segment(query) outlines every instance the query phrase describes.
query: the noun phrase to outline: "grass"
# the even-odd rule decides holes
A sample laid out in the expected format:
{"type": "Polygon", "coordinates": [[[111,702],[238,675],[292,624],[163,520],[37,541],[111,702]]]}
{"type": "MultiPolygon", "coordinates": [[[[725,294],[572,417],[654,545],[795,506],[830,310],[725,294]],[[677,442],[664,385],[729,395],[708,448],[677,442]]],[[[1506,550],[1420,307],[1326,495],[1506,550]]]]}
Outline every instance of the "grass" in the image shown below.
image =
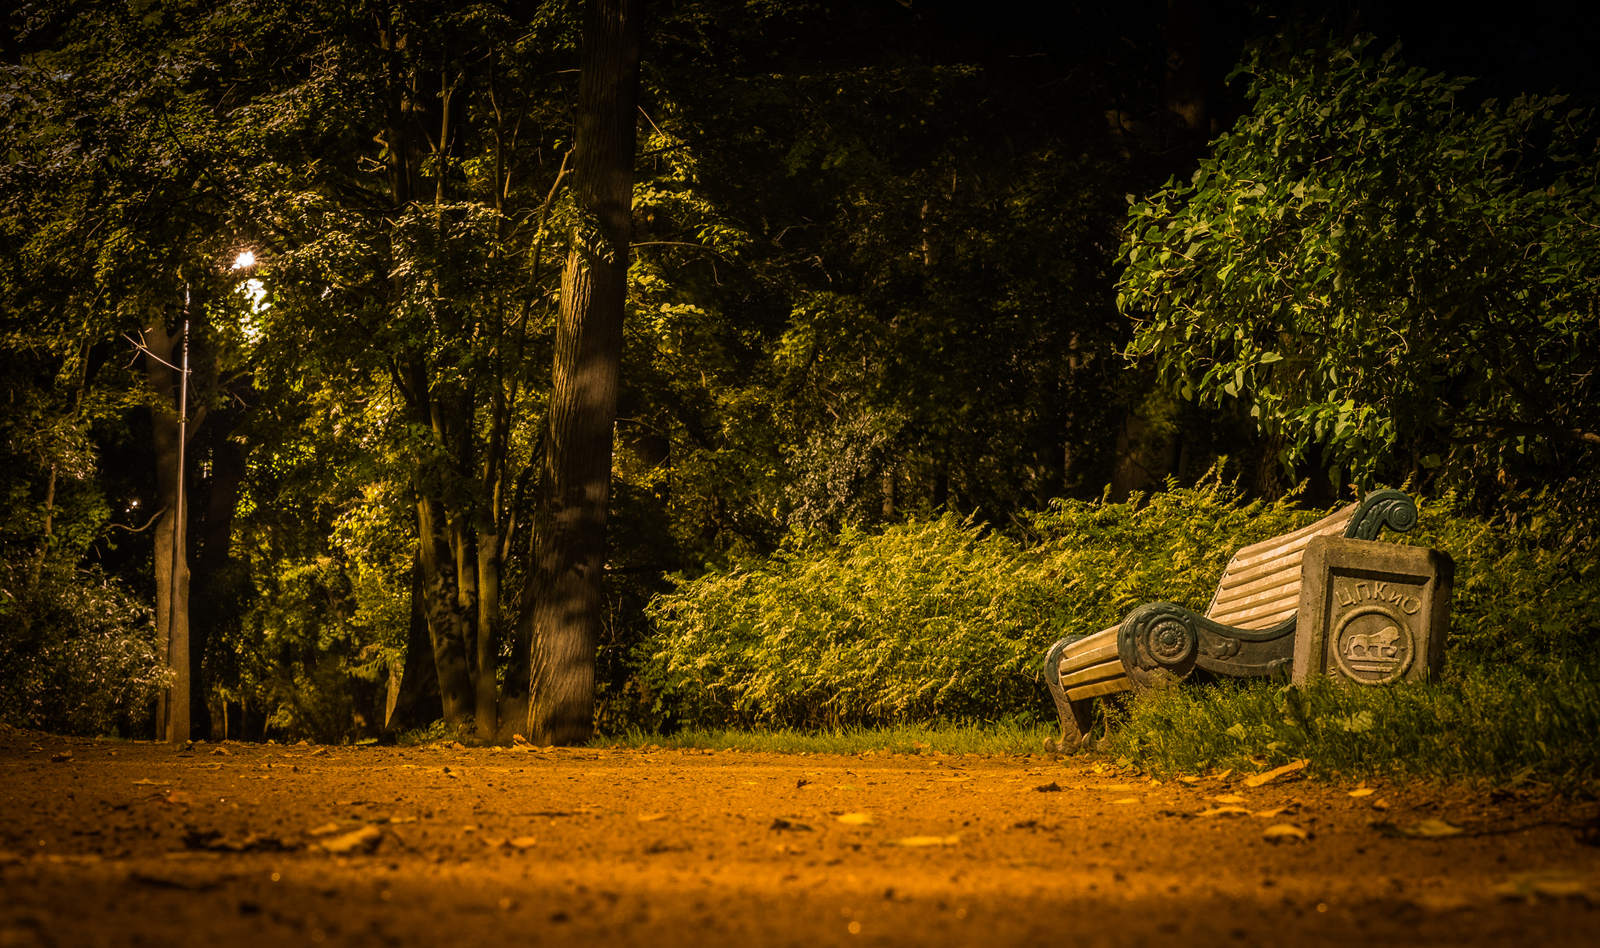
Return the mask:
{"type": "Polygon", "coordinates": [[[1347,776],[1409,776],[1493,784],[1543,783],[1568,792],[1595,785],[1600,774],[1600,683],[1589,672],[1571,667],[1537,677],[1513,669],[1466,669],[1440,682],[1393,688],[1356,688],[1321,679],[1299,687],[1264,681],[1233,681],[1145,694],[1111,715],[1112,733],[1102,750],[1125,757],[1154,772],[1200,772],[1209,767],[1261,767],[1307,757],[1314,773],[1347,776]]]}
{"type": "Polygon", "coordinates": [[[880,728],[847,728],[835,730],[687,728],[667,735],[633,728],[618,735],[595,738],[594,746],[650,747],[721,750],[789,754],[824,754],[855,755],[870,752],[910,754],[937,754],[1019,755],[1042,752],[1044,738],[1055,736],[1055,728],[1032,722],[1007,721],[996,722],[946,723],[922,726],[908,725],[880,728]]]}

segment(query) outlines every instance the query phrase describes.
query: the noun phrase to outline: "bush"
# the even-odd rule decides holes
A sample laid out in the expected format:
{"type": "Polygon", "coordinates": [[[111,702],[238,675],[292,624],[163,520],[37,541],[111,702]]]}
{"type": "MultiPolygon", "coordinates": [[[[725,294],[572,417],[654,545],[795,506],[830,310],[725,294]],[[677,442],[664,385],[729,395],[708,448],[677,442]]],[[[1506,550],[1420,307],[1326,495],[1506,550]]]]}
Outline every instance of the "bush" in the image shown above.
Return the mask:
{"type": "MultiPolygon", "coordinates": [[[[651,603],[654,632],[636,653],[640,676],[665,721],[697,727],[861,727],[1024,716],[1053,717],[1041,676],[1044,650],[1058,637],[1108,628],[1142,602],[1162,599],[1204,611],[1233,551],[1313,522],[1326,512],[1293,509],[1288,500],[1244,503],[1233,487],[1216,481],[1122,503],[1059,501],[1027,522],[1028,545],[951,517],[906,522],[873,534],[848,529],[835,539],[799,535],[772,560],[680,581],[675,591],[651,603]]],[[[1386,538],[1444,549],[1457,563],[1449,667],[1458,675],[1475,668],[1511,668],[1532,682],[1575,661],[1589,662],[1600,637],[1600,597],[1590,545],[1556,491],[1519,502],[1519,512],[1491,522],[1464,514],[1452,496],[1424,505],[1417,533],[1386,538]]]]}
{"type": "Polygon", "coordinates": [[[1287,503],[1239,505],[1232,488],[1217,483],[1193,489],[1175,489],[1124,504],[1061,501],[1030,521],[1031,547],[952,516],[910,521],[873,534],[847,529],[834,541],[806,534],[769,561],[680,582],[676,591],[653,601],[650,612],[657,629],[638,651],[642,677],[657,696],[657,709],[680,723],[699,726],[844,727],[1053,714],[1040,676],[1044,650],[1061,635],[1092,632],[1114,623],[1138,603],[1160,597],[1203,609],[1232,548],[1309,523],[1317,513],[1292,510],[1287,503]]]}
{"type": "Polygon", "coordinates": [[[148,608],[135,601],[96,568],[45,572],[35,581],[26,575],[26,566],[7,563],[0,568],[0,721],[16,726],[67,734],[95,735],[120,731],[125,734],[149,730],[155,697],[170,681],[170,672],[158,659],[155,624],[148,608]]]}

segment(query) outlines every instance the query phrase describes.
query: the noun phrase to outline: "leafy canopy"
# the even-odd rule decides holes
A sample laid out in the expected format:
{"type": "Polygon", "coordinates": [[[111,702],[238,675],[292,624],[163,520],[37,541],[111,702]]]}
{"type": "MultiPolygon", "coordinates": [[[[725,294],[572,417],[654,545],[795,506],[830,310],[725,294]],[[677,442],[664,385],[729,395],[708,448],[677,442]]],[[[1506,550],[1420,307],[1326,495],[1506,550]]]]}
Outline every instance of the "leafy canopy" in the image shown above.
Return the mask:
{"type": "Polygon", "coordinates": [[[1563,462],[1580,456],[1573,446],[1600,443],[1600,394],[1592,371],[1600,342],[1595,304],[1600,297],[1600,169],[1591,110],[1566,108],[1561,95],[1463,106],[1466,81],[1406,68],[1395,49],[1373,56],[1366,37],[1273,62],[1258,50],[1234,72],[1251,77],[1252,112],[1220,140],[1188,184],[1173,183],[1131,207],[1118,304],[1137,321],[1129,354],[1154,358],[1166,382],[1186,397],[1212,403],[1244,398],[1266,434],[1282,438],[1284,463],[1311,459],[1314,445],[1332,449],[1322,459],[1366,482],[1384,470],[1446,467],[1453,473],[1515,469],[1532,460],[1563,462]]]}

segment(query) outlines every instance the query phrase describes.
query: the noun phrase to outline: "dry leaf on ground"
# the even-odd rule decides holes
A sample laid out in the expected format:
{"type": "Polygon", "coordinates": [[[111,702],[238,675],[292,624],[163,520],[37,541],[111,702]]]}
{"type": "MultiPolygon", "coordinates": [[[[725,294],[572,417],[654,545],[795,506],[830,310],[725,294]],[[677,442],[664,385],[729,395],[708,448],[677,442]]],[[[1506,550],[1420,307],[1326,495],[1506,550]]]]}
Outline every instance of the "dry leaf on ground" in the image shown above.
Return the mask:
{"type": "Polygon", "coordinates": [[[637,817],[637,821],[642,823],[647,822],[659,821],[667,817],[667,813],[662,812],[660,813],[652,813],[642,814],[637,817]]]}
{"type": "Polygon", "coordinates": [[[781,818],[775,818],[770,828],[771,830],[780,831],[812,831],[812,827],[806,824],[795,822],[781,818]]]}
{"type": "Polygon", "coordinates": [[[1140,802],[1139,798],[1135,797],[1130,797],[1111,801],[1113,805],[1123,805],[1136,804],[1140,802]]]}
{"type": "Polygon", "coordinates": [[[1349,792],[1348,796],[1355,798],[1360,798],[1369,796],[1376,792],[1373,788],[1358,788],[1349,792]]]}
{"type": "Polygon", "coordinates": [[[1289,812],[1298,810],[1301,805],[1299,801],[1291,801],[1291,802],[1278,807],[1254,812],[1252,815],[1259,818],[1272,818],[1289,812]]]}
{"type": "Polygon", "coordinates": [[[1574,873],[1557,870],[1545,870],[1514,875],[1506,882],[1494,888],[1495,894],[1507,899],[1522,899],[1532,903],[1537,901],[1537,896],[1558,899],[1580,897],[1588,899],[1587,884],[1574,873]]]}
{"type": "Polygon", "coordinates": [[[1248,801],[1245,797],[1235,794],[1221,794],[1211,798],[1214,802],[1225,804],[1242,804],[1248,801]]]}
{"type": "Polygon", "coordinates": [[[1306,767],[1309,762],[1307,759],[1301,759],[1274,769],[1245,779],[1244,786],[1253,788],[1264,785],[1282,776],[1299,771],[1306,767]]]}
{"type": "Polygon", "coordinates": [[[507,845],[520,850],[529,848],[533,846],[537,843],[536,837],[530,836],[514,837],[507,841],[507,845]]]}
{"type": "Polygon", "coordinates": [[[376,848],[383,835],[378,827],[368,825],[354,831],[330,838],[320,844],[321,849],[332,854],[345,854],[355,852],[369,852],[376,848]]]}
{"type": "Polygon", "coordinates": [[[959,844],[959,834],[947,836],[915,836],[886,841],[885,845],[908,847],[926,847],[951,846],[959,844]]]}
{"type": "Polygon", "coordinates": [[[852,812],[839,815],[836,819],[837,822],[848,825],[861,825],[870,824],[874,822],[873,818],[870,814],[858,812],[852,812]]]}
{"type": "Polygon", "coordinates": [[[1223,816],[1247,816],[1251,815],[1249,810],[1236,806],[1221,806],[1203,810],[1195,814],[1199,818],[1209,818],[1223,816]]]}
{"type": "Polygon", "coordinates": [[[1428,819],[1411,826],[1400,827],[1388,822],[1376,822],[1369,825],[1386,837],[1432,838],[1443,838],[1462,834],[1466,832],[1463,828],[1442,820],[1428,819]]]}
{"type": "Polygon", "coordinates": [[[57,763],[61,763],[70,762],[74,759],[72,751],[68,749],[52,756],[50,761],[57,763]]]}
{"type": "Polygon", "coordinates": [[[1295,841],[1307,839],[1309,834],[1303,829],[1293,824],[1277,824],[1267,827],[1263,832],[1263,838],[1272,842],[1295,841]]]}

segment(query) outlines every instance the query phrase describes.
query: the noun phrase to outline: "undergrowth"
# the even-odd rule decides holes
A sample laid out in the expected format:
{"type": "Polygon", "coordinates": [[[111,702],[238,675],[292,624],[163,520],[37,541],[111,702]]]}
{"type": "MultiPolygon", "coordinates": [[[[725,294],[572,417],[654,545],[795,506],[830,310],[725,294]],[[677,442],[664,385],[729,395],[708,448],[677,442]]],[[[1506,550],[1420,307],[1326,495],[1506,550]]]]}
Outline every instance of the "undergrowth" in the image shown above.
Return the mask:
{"type": "Polygon", "coordinates": [[[1103,749],[1157,771],[1196,772],[1219,767],[1250,769],[1308,757],[1314,771],[1345,776],[1410,775],[1448,780],[1467,779],[1503,783],[1535,782],[1567,789],[1594,785],[1600,774],[1595,735],[1600,733],[1600,681],[1576,668],[1566,668],[1538,678],[1510,668],[1474,668],[1443,681],[1388,688],[1353,688],[1322,677],[1297,687],[1263,680],[1225,681],[1205,687],[1148,692],[1110,715],[1110,736],[1103,749]]]}
{"type": "MultiPolygon", "coordinates": [[[[1051,721],[1054,717],[1041,676],[1043,652],[1058,637],[1107,629],[1140,603],[1161,599],[1203,611],[1233,551],[1312,522],[1327,512],[1295,510],[1288,501],[1244,503],[1232,486],[1216,480],[1123,503],[1060,501],[1027,521],[1025,535],[1007,536],[949,516],[904,522],[873,534],[847,529],[838,536],[798,535],[774,558],[683,581],[650,606],[655,632],[636,653],[640,682],[653,697],[654,713],[636,739],[696,746],[845,747],[874,748],[960,720],[1051,721]]],[[[1119,713],[1108,748],[1152,768],[1175,770],[1309,757],[1323,770],[1355,773],[1402,772],[1448,778],[1534,779],[1570,785],[1595,778],[1594,734],[1600,733],[1600,687],[1592,670],[1600,637],[1600,583],[1593,538],[1556,489],[1524,497],[1497,519],[1468,516],[1451,496],[1422,502],[1417,531],[1384,540],[1442,549],[1457,563],[1446,676],[1438,683],[1381,689],[1342,688],[1326,681],[1283,692],[1281,682],[1234,682],[1140,696],[1119,713]]]]}
{"type": "Polygon", "coordinates": [[[748,730],[711,728],[687,728],[666,734],[634,728],[618,735],[595,739],[594,744],[604,746],[683,748],[793,754],[803,753],[853,755],[870,752],[907,754],[986,755],[1022,755],[1040,752],[1045,738],[1053,734],[1053,727],[1035,722],[1009,720],[997,722],[948,723],[928,726],[905,725],[881,728],[849,728],[838,730],[811,731],[789,728],[748,730]]]}

